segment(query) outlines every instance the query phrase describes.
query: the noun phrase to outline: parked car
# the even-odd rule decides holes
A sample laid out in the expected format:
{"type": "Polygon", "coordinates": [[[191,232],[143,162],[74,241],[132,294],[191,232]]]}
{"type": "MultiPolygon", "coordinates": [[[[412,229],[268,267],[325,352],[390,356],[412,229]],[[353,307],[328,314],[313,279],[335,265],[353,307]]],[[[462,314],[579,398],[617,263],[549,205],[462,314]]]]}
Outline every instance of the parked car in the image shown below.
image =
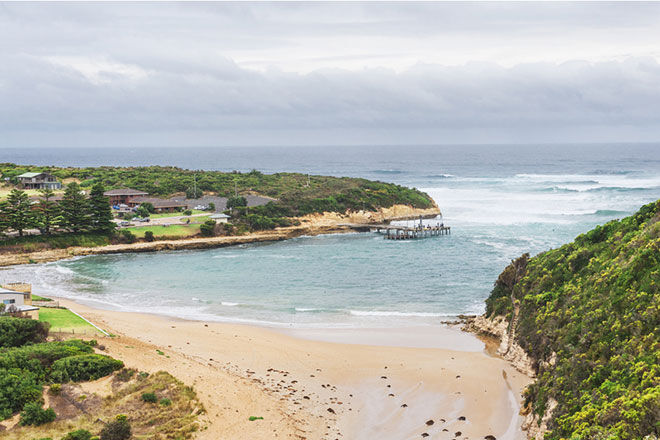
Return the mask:
{"type": "Polygon", "coordinates": [[[119,223],[119,226],[123,227],[130,226],[130,222],[127,221],[123,221],[119,223]]]}

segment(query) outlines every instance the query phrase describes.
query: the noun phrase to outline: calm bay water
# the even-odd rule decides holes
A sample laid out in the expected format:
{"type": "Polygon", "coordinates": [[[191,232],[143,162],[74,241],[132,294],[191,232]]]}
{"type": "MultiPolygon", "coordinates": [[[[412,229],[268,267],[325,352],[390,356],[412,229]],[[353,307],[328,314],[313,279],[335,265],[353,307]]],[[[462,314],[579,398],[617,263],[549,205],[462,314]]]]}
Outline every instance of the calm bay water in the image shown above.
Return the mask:
{"type": "Polygon", "coordinates": [[[41,265],[20,266],[0,270],[0,280],[33,282],[36,293],[52,293],[95,303],[104,307],[166,314],[180,317],[308,326],[377,326],[431,324],[461,313],[481,313],[494,280],[510,260],[525,252],[536,253],[572,240],[575,236],[609,220],[626,216],[643,204],[660,198],[660,145],[622,145],[492,146],[272,148],[162,149],[0,149],[0,162],[81,166],[108,165],[172,165],[194,169],[285,171],[362,177],[415,186],[429,193],[442,209],[444,222],[452,226],[452,235],[411,242],[390,242],[375,234],[354,234],[299,238],[285,242],[249,245],[213,250],[95,256],[41,265]]]}

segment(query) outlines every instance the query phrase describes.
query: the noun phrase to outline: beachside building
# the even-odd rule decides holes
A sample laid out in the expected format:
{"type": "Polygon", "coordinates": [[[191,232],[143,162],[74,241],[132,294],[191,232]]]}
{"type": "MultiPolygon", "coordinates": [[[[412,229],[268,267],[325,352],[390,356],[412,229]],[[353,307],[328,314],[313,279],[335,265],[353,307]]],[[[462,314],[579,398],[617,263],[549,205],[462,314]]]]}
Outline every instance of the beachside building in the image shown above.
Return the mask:
{"type": "Polygon", "coordinates": [[[56,177],[48,173],[26,172],[16,177],[24,189],[49,189],[53,190],[62,188],[62,183],[58,182],[56,177]]]}
{"type": "Polygon", "coordinates": [[[149,194],[146,192],[129,188],[122,188],[120,189],[115,189],[104,192],[104,195],[109,198],[109,202],[111,206],[128,205],[132,198],[137,197],[146,196],[149,194]]]}
{"type": "Polygon", "coordinates": [[[214,214],[209,216],[209,218],[215,220],[217,224],[218,223],[228,223],[230,216],[223,213],[217,213],[219,214],[214,214]]]}
{"type": "Polygon", "coordinates": [[[0,304],[4,304],[4,313],[21,313],[33,319],[39,319],[39,308],[32,305],[31,284],[16,283],[14,284],[7,284],[0,287],[0,304]]]}
{"type": "Polygon", "coordinates": [[[129,200],[127,204],[131,207],[137,207],[144,203],[149,203],[153,206],[156,213],[174,212],[181,211],[187,209],[187,203],[172,199],[164,199],[149,197],[134,197],[129,200]]]}

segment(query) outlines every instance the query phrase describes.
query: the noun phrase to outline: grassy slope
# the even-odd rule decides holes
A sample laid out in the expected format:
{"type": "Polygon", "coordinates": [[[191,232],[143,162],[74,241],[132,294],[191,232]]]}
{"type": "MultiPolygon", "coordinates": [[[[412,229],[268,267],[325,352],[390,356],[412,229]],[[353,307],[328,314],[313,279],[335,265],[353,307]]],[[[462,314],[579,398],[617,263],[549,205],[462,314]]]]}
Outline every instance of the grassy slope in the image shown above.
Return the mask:
{"type": "MultiPolygon", "coordinates": [[[[93,395],[89,400],[73,394],[68,398],[77,397],[82,405],[86,405],[88,414],[81,413],[78,415],[36,427],[31,426],[21,427],[3,433],[3,440],[23,440],[47,438],[60,439],[69,432],[79,429],[85,429],[95,434],[99,433],[104,426],[101,420],[110,421],[118,414],[127,414],[133,433],[131,438],[147,440],[178,439],[190,439],[199,428],[198,417],[203,411],[203,407],[198,401],[194,391],[166,372],[158,372],[145,378],[135,374],[125,383],[118,382],[119,389],[104,399],[94,399],[93,395]],[[165,398],[170,400],[170,405],[142,402],[141,395],[146,392],[154,392],[159,400],[165,398]],[[87,403],[91,400],[95,403],[87,403]]],[[[115,372],[115,378],[121,375],[115,372]]]]}
{"type": "Polygon", "coordinates": [[[533,410],[540,415],[544,413],[550,398],[557,401],[546,439],[641,439],[648,435],[660,436],[660,201],[644,206],[637,214],[619,221],[612,221],[576,238],[574,242],[529,259],[525,256],[513,263],[500,276],[487,302],[487,314],[511,316],[514,309],[511,296],[519,307],[516,335],[517,342],[538,362],[538,378],[528,391],[527,399],[533,410]]]}

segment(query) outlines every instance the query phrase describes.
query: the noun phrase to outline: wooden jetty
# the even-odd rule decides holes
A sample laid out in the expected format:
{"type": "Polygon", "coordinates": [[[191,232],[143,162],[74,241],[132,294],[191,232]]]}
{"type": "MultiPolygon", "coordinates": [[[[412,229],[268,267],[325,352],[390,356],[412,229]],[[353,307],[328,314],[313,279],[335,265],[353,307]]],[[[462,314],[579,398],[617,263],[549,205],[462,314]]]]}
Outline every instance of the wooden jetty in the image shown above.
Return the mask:
{"type": "Polygon", "coordinates": [[[417,239],[450,234],[451,228],[443,225],[431,226],[417,226],[413,227],[385,225],[379,225],[375,228],[375,232],[384,233],[384,238],[394,240],[398,240],[417,239]]]}
{"type": "Polygon", "coordinates": [[[451,234],[451,228],[442,223],[434,225],[423,225],[420,219],[420,223],[413,226],[382,224],[343,224],[342,226],[348,227],[360,231],[367,232],[365,231],[377,232],[383,234],[385,239],[396,240],[401,240],[418,239],[451,234]]]}

